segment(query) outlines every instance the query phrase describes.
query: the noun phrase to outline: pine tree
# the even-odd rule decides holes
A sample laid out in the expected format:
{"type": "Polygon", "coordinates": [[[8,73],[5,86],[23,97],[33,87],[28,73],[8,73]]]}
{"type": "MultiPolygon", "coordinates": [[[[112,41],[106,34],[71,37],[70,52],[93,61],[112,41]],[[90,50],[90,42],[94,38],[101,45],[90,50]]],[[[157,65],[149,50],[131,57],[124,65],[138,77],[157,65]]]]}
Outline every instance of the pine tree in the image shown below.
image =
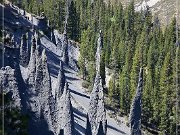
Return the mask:
{"type": "Polygon", "coordinates": [[[130,74],[131,79],[130,82],[131,86],[130,90],[131,90],[130,94],[131,98],[131,100],[134,94],[135,94],[135,90],[137,86],[138,82],[138,76],[139,68],[141,65],[142,54],[141,49],[143,49],[139,46],[137,46],[135,52],[135,54],[133,58],[133,62],[132,66],[131,75],[130,74]]]}
{"type": "Polygon", "coordinates": [[[126,10],[127,10],[126,13],[126,23],[125,21],[126,25],[125,24],[126,28],[126,40],[128,43],[128,45],[133,45],[134,41],[134,33],[135,35],[134,30],[134,13],[135,15],[134,10],[134,0],[132,0],[130,4],[129,5],[126,10]]]}
{"type": "Polygon", "coordinates": [[[69,7],[69,14],[67,28],[67,34],[70,39],[77,41],[79,41],[79,16],[76,10],[76,7],[74,1],[71,1],[71,3],[69,7]]]}
{"type": "Polygon", "coordinates": [[[129,76],[130,72],[130,65],[129,61],[130,57],[131,53],[130,55],[130,50],[128,49],[126,56],[127,56],[126,59],[126,61],[124,66],[120,75],[120,85],[119,83],[120,89],[120,108],[124,111],[122,112],[128,113],[130,108],[130,99],[131,101],[130,96],[130,74],[129,76]]]}
{"type": "Polygon", "coordinates": [[[172,83],[173,81],[172,64],[171,54],[167,52],[161,73],[160,86],[160,93],[162,98],[162,102],[160,102],[161,108],[161,114],[160,112],[161,120],[160,125],[161,131],[165,130],[168,134],[170,131],[171,117],[173,114],[172,110],[173,104],[173,87],[172,83]]]}
{"type": "Polygon", "coordinates": [[[105,45],[104,49],[105,47],[105,65],[108,66],[109,66],[110,58],[111,51],[110,46],[110,41],[108,37],[106,39],[105,45]]]}
{"type": "Polygon", "coordinates": [[[90,51],[88,43],[89,39],[89,34],[87,34],[91,31],[89,31],[90,29],[87,30],[82,32],[81,40],[80,51],[80,57],[79,61],[80,71],[83,77],[83,79],[87,80],[86,79],[87,75],[87,68],[86,70],[87,64],[87,60],[89,60],[88,55],[87,56],[89,49],[90,51]]]}
{"type": "Polygon", "coordinates": [[[65,15],[65,7],[64,9],[65,5],[65,1],[63,0],[59,0],[58,7],[58,19],[59,17],[58,25],[60,33],[63,33],[64,29],[64,25],[65,15]]]}
{"type": "Polygon", "coordinates": [[[113,100],[113,98],[115,94],[115,77],[114,74],[109,82],[108,94],[108,98],[109,96],[111,103],[113,100]]]}
{"type": "Polygon", "coordinates": [[[175,66],[174,71],[175,75],[174,80],[176,88],[176,94],[175,92],[176,96],[176,107],[175,106],[173,110],[175,110],[175,107],[176,109],[176,111],[174,113],[175,120],[173,124],[172,122],[172,128],[170,130],[170,134],[173,134],[175,131],[175,127],[173,131],[173,126],[174,128],[176,124],[176,135],[179,131],[178,132],[178,127],[177,123],[180,122],[180,118],[179,116],[180,112],[179,107],[178,105],[180,104],[178,99],[179,95],[180,83],[179,84],[180,80],[179,78],[180,70],[180,61],[179,63],[180,55],[180,48],[179,50],[180,44],[180,39],[178,39],[179,34],[178,33],[178,28],[176,28],[177,35],[176,36],[176,41],[177,39],[176,44],[177,48],[176,46],[176,51],[175,66]]]}

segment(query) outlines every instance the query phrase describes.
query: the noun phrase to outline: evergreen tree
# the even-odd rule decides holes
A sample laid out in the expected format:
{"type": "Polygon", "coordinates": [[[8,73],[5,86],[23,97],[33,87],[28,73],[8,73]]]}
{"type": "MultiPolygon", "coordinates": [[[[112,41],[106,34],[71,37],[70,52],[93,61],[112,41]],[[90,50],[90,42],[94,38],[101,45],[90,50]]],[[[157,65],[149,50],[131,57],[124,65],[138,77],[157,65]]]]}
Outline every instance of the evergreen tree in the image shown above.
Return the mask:
{"type": "Polygon", "coordinates": [[[160,86],[160,93],[162,98],[162,102],[160,102],[161,108],[161,114],[160,112],[161,120],[160,125],[161,131],[165,130],[168,134],[170,132],[171,122],[171,118],[173,115],[172,109],[173,105],[173,88],[172,81],[173,83],[172,63],[171,54],[167,52],[161,73],[160,86]]]}
{"type": "MultiPolygon", "coordinates": [[[[150,65],[149,63],[146,70],[146,79],[144,85],[143,95],[142,102],[143,103],[142,106],[142,121],[145,123],[151,123],[151,122],[153,115],[153,104],[154,92],[153,77],[153,73],[152,75],[153,70],[151,66],[150,65]]],[[[152,55],[152,53],[151,46],[148,53],[148,55],[152,55]]],[[[149,57],[148,59],[148,62],[152,62],[152,59],[151,61],[149,57]]]]}
{"type": "Polygon", "coordinates": [[[113,100],[113,98],[115,94],[115,88],[116,90],[115,85],[115,77],[114,74],[109,82],[108,94],[108,98],[109,96],[111,103],[113,100]]]}
{"type": "Polygon", "coordinates": [[[131,90],[130,95],[132,100],[133,95],[135,94],[135,90],[137,86],[138,82],[138,77],[139,67],[141,66],[142,52],[141,51],[142,47],[138,46],[136,48],[135,54],[133,58],[133,61],[131,73],[130,77],[131,77],[130,83],[131,85],[131,90]]]}
{"type": "Polygon", "coordinates": [[[87,68],[86,70],[87,64],[87,60],[89,59],[87,53],[88,55],[89,47],[88,42],[89,44],[88,40],[89,42],[89,36],[88,32],[89,34],[89,29],[87,30],[82,32],[81,40],[80,53],[80,57],[79,61],[80,71],[83,77],[83,79],[86,79],[87,73],[87,68]]]}
{"type": "Polygon", "coordinates": [[[69,7],[69,14],[67,28],[67,36],[71,39],[76,40],[74,41],[79,41],[79,16],[76,10],[76,7],[74,1],[71,1],[71,3],[69,7]]]}
{"type": "Polygon", "coordinates": [[[130,56],[128,56],[132,54],[130,54],[130,50],[128,48],[127,54],[126,61],[124,66],[120,75],[120,85],[119,83],[120,87],[120,108],[124,111],[122,112],[128,113],[130,108],[130,99],[131,101],[130,96],[130,74],[129,76],[130,70],[130,65],[129,60],[130,56]]]}
{"type": "Polygon", "coordinates": [[[58,5],[58,16],[59,20],[58,23],[58,27],[60,32],[63,33],[64,29],[64,25],[65,15],[65,1],[63,0],[59,0],[58,5]]]}

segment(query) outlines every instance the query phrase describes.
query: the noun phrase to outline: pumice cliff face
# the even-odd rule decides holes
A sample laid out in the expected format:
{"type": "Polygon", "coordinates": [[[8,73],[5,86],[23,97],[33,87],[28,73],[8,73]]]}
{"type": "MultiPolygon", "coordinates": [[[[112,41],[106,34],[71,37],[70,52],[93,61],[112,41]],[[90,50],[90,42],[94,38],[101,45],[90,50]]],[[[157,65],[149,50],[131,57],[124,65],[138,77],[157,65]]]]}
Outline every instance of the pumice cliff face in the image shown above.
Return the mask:
{"type": "Polygon", "coordinates": [[[20,109],[21,105],[21,100],[18,87],[18,82],[16,78],[16,74],[15,70],[8,66],[4,67],[6,68],[1,68],[0,71],[0,81],[1,93],[2,91],[6,94],[10,94],[10,98],[12,101],[13,102],[12,107],[16,107],[20,109]]]}

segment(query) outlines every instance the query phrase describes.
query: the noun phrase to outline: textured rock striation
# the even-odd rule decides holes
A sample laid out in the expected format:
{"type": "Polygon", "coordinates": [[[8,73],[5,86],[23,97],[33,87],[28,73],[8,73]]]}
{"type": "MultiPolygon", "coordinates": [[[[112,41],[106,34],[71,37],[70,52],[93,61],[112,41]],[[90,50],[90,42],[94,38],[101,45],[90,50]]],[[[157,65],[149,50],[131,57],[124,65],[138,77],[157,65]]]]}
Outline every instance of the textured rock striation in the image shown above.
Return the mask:
{"type": "Polygon", "coordinates": [[[28,39],[27,34],[24,34],[21,39],[20,52],[20,64],[25,67],[28,65],[29,61],[29,54],[28,39]]]}
{"type": "Polygon", "coordinates": [[[86,123],[85,135],[92,135],[91,122],[90,124],[88,113],[86,118],[86,120],[87,118],[86,123]]]}
{"type": "Polygon", "coordinates": [[[68,54],[68,40],[66,30],[65,30],[63,34],[62,40],[61,44],[62,42],[62,47],[61,51],[62,61],[66,64],[68,65],[69,61],[68,54]]]}
{"type": "Polygon", "coordinates": [[[106,116],[106,112],[104,106],[104,98],[103,91],[102,80],[100,74],[100,60],[101,56],[102,40],[102,34],[100,30],[100,33],[97,44],[96,61],[96,75],[92,92],[91,93],[89,107],[88,113],[89,117],[89,120],[91,124],[92,132],[93,134],[97,134],[99,128],[100,122],[102,122],[103,132],[105,134],[106,134],[107,126],[106,116]]]}
{"type": "Polygon", "coordinates": [[[142,90],[143,88],[143,69],[141,68],[140,67],[139,78],[138,84],[137,88],[136,93],[131,106],[130,114],[129,119],[131,130],[131,135],[141,135],[141,110],[142,112],[141,105],[142,90]]]}
{"type": "Polygon", "coordinates": [[[58,78],[55,90],[55,96],[56,100],[60,99],[61,95],[62,97],[64,87],[65,85],[65,76],[63,67],[63,63],[64,62],[60,61],[60,66],[58,76],[57,80],[58,78]]]}
{"type": "Polygon", "coordinates": [[[0,87],[1,93],[3,89],[3,93],[10,95],[10,99],[12,100],[13,104],[10,106],[16,108],[16,107],[19,108],[21,107],[21,100],[18,86],[18,82],[16,77],[16,73],[15,70],[8,66],[4,67],[6,68],[1,68],[0,71],[0,87]]]}
{"type": "Polygon", "coordinates": [[[72,106],[70,96],[70,92],[68,86],[68,85],[66,82],[64,89],[63,95],[61,96],[60,103],[61,103],[60,106],[61,110],[60,111],[60,129],[63,129],[64,130],[64,134],[67,135],[73,135],[74,133],[74,120],[72,106]]]}

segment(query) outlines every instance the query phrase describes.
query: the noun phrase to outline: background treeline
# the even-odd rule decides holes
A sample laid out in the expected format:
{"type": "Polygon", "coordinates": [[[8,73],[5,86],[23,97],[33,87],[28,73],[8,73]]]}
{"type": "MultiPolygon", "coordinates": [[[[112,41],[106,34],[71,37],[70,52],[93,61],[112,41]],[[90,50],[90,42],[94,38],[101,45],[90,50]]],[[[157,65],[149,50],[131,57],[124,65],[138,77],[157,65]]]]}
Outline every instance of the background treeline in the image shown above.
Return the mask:
{"type": "MultiPolygon", "coordinates": [[[[109,83],[108,93],[109,101],[112,106],[117,102],[117,107],[122,114],[128,115],[130,109],[130,105],[137,86],[138,76],[140,67],[144,67],[144,84],[142,104],[142,123],[146,126],[151,127],[155,127],[163,133],[171,135],[175,135],[176,115],[176,66],[176,62],[179,58],[179,52],[176,52],[176,20],[174,17],[170,24],[164,28],[161,27],[157,16],[153,16],[148,6],[146,9],[139,12],[135,12],[133,0],[125,9],[118,0],[115,4],[111,4],[110,1],[105,3],[103,0],[74,0],[69,5],[69,15],[67,27],[68,37],[74,40],[80,42],[80,52],[81,56],[79,61],[80,71],[85,81],[84,86],[91,88],[93,83],[95,72],[95,54],[97,38],[97,33],[102,30],[104,38],[101,66],[101,75],[105,83],[105,67],[109,68],[113,72],[113,76],[109,83]],[[178,58],[175,57],[177,53],[178,58]]],[[[21,0],[23,1],[21,6],[28,11],[39,15],[43,11],[50,21],[51,26],[54,27],[63,33],[67,4],[66,0],[43,0],[39,2],[35,0],[21,0]]],[[[178,67],[178,73],[179,71],[179,64],[178,67]]]]}

